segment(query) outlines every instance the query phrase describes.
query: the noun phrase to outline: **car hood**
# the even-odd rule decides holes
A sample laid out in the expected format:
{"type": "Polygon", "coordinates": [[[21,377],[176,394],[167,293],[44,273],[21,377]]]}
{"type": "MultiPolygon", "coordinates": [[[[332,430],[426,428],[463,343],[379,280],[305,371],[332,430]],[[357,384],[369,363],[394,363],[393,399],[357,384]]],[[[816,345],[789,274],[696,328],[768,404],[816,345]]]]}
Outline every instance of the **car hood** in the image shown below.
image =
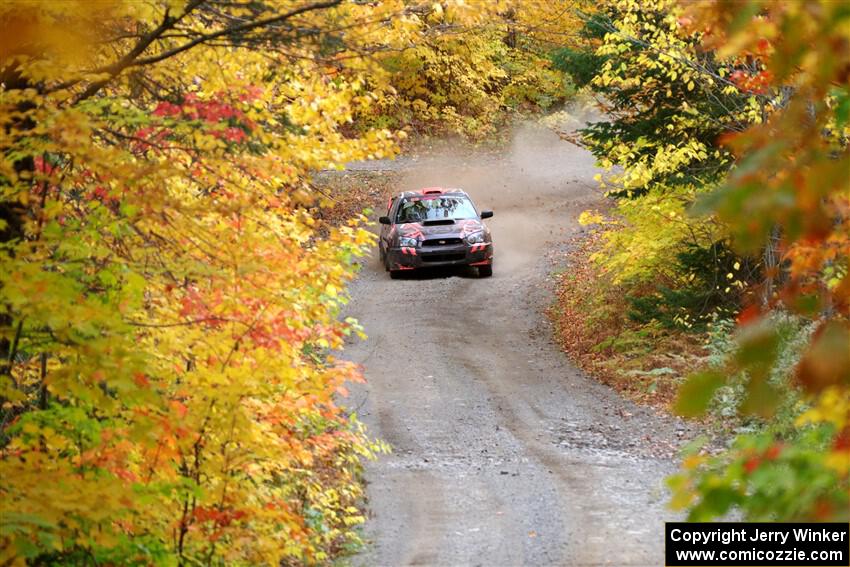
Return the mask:
{"type": "Polygon", "coordinates": [[[408,223],[397,225],[397,229],[400,236],[425,238],[432,237],[457,237],[462,238],[473,233],[485,230],[483,223],[477,219],[465,219],[458,220],[451,224],[444,224],[432,225],[420,223],[408,223]]]}

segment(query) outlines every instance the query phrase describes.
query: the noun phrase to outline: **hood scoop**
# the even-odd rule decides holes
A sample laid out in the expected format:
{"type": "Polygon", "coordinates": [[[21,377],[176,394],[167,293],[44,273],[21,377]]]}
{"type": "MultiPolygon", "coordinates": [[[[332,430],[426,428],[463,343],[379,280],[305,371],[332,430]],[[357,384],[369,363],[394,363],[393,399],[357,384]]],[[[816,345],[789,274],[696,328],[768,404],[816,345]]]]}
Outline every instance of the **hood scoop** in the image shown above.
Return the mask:
{"type": "Polygon", "coordinates": [[[455,221],[451,219],[439,220],[426,220],[421,223],[424,226],[454,225],[455,221]]]}

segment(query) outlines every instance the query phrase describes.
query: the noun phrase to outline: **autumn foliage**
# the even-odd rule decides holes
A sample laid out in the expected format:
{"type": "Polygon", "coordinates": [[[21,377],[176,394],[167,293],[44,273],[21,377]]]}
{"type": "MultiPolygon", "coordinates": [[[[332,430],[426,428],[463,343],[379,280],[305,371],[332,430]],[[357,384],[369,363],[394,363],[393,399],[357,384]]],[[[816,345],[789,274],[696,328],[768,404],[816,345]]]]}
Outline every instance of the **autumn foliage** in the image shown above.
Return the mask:
{"type": "Polygon", "coordinates": [[[625,316],[610,312],[606,324],[627,319],[630,332],[657,346],[665,344],[652,334],[698,333],[709,349],[702,370],[683,380],[674,409],[693,418],[710,410],[730,418],[735,409],[753,435],[739,435],[728,452],[712,457],[692,446],[682,473],[671,479],[674,506],[688,509],[692,520],[716,519],[736,508],[752,519],[847,519],[850,508],[850,451],[846,442],[850,416],[850,327],[848,321],[850,168],[848,74],[850,55],[847,5],[831,2],[698,2],[614,0],[603,4],[585,32],[592,55],[571,58],[595,67],[589,85],[608,115],[584,130],[583,142],[608,172],[599,178],[613,202],[612,210],[584,214],[584,222],[596,225],[603,242],[592,259],[604,295],[626,297],[625,316]]]}
{"type": "MultiPolygon", "coordinates": [[[[784,436],[771,432],[741,439],[724,459],[703,464],[692,458],[687,473],[675,479],[680,503],[688,503],[695,517],[712,517],[735,505],[749,512],[752,517],[847,521],[850,516],[850,349],[850,149],[850,74],[850,12],[839,2],[772,3],[751,1],[737,5],[705,3],[686,16],[688,25],[703,28],[706,45],[735,60],[753,62],[754,69],[743,89],[764,94],[761,117],[745,130],[722,139],[738,161],[725,183],[702,202],[700,210],[714,212],[730,229],[735,246],[744,254],[765,247],[777,260],[765,262],[765,281],[739,317],[740,342],[726,372],[744,372],[749,377],[743,410],[769,417],[775,413],[782,393],[770,379],[771,369],[780,364],[776,348],[781,336],[769,315],[781,309],[809,321],[813,331],[792,374],[792,387],[799,390],[801,400],[796,433],[784,436]],[[774,482],[781,474],[784,489],[777,489],[774,482]],[[699,496],[688,493],[695,487],[699,496]]],[[[703,374],[702,400],[723,382],[722,374],[703,374]]]]}
{"type": "Polygon", "coordinates": [[[322,564],[359,544],[362,462],[384,449],[342,405],[347,383],[362,380],[359,369],[335,357],[347,338],[364,335],[356,321],[340,316],[358,259],[374,244],[363,214],[323,221],[326,201],[312,190],[312,175],[353,160],[392,157],[408,132],[454,132],[485,139],[512,113],[549,108],[573,92],[571,81],[552,68],[546,51],[582,34],[587,57],[564,56],[561,69],[581,60],[584,77],[610,119],[585,130],[584,142],[600,159],[613,208],[585,219],[601,226],[595,261],[608,292],[627,299],[636,321],[650,329],[703,329],[711,320],[736,317],[738,345],[722,364],[691,377],[680,392],[679,411],[699,415],[734,377],[746,388],[741,410],[769,421],[789,391],[796,397],[794,428],[741,437],[730,452],[715,458],[692,454],[673,483],[675,503],[699,519],[719,517],[735,506],[757,519],[846,519],[850,446],[850,326],[848,135],[850,120],[848,11],[838,2],[675,3],[671,0],[552,4],[541,0],[439,3],[269,0],[264,2],[205,0],[94,3],[78,2],[7,2],[0,11],[0,564],[322,564]],[[776,382],[781,360],[775,314],[789,313],[811,332],[787,382],[776,382]]]}
{"type": "Polygon", "coordinates": [[[367,437],[356,417],[343,407],[347,383],[361,380],[361,370],[334,357],[347,338],[364,336],[356,321],[340,315],[358,259],[374,244],[363,214],[324,215],[329,201],[312,189],[312,175],[353,160],[392,157],[409,130],[452,131],[481,139],[513,108],[544,108],[569,92],[534,42],[509,42],[511,27],[533,13],[520,2],[464,3],[355,2],[342,0],[239,2],[190,0],[175,2],[10,2],[0,6],[0,431],[0,564],[321,564],[360,545],[357,526],[363,522],[361,462],[387,447],[367,437]]]}
{"type": "MultiPolygon", "coordinates": [[[[359,458],[378,448],[335,401],[346,381],[359,380],[359,371],[327,354],[359,329],[355,322],[337,320],[355,259],[372,241],[360,217],[338,227],[315,222],[305,179],[308,171],[371,155],[389,155],[393,141],[388,131],[373,131],[351,140],[338,131],[359,104],[357,74],[330,80],[297,63],[318,47],[305,43],[293,53],[255,51],[251,43],[272,45],[263,34],[295,33],[292,26],[321,25],[329,14],[316,7],[271,29],[260,25],[241,36],[182,50],[180,44],[209,33],[214,7],[195,2],[179,8],[138,3],[115,4],[104,14],[101,6],[84,2],[35,5],[10,4],[3,7],[2,178],[2,377],[3,420],[0,471],[2,560],[92,564],[277,563],[283,560],[317,562],[356,539],[359,458]],[[75,32],[98,37],[100,43],[73,43],[75,32]]],[[[230,16],[262,21],[268,15],[233,6],[230,16]]],[[[355,20],[366,15],[348,12],[338,16],[355,20]]]]}

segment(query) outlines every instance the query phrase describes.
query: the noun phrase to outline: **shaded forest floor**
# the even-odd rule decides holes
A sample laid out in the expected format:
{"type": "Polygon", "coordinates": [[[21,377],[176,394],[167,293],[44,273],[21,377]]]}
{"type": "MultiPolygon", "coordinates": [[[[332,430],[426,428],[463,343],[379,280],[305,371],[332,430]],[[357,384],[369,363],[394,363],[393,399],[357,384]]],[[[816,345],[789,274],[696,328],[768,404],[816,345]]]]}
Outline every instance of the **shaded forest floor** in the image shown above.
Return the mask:
{"type": "Polygon", "coordinates": [[[706,364],[706,335],[661,328],[657,326],[632,324],[624,314],[629,308],[625,299],[600,291],[599,273],[591,257],[601,247],[601,239],[597,231],[588,230],[572,240],[567,247],[563,266],[555,273],[558,281],[556,298],[548,313],[555,324],[557,339],[576,364],[586,372],[637,402],[668,410],[674,400],[678,386],[685,376],[706,364]]]}

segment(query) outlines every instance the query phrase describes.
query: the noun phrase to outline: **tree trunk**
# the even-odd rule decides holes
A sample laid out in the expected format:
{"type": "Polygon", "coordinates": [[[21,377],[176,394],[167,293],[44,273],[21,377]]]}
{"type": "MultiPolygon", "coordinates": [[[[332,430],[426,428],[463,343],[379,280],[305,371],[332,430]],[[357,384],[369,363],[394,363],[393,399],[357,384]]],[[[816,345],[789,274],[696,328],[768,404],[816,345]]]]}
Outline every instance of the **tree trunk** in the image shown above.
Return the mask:
{"type": "MultiPolygon", "coordinates": [[[[27,206],[19,200],[0,201],[0,246],[26,237],[24,230],[27,212],[27,206]]],[[[13,315],[8,305],[1,305],[0,310],[0,328],[7,330],[0,339],[0,375],[11,375],[14,360],[13,343],[11,330],[14,323],[13,315]]],[[[22,76],[16,67],[0,69],[0,81],[6,90],[20,90],[32,87],[28,79],[22,76]]],[[[13,168],[18,177],[31,177],[36,168],[33,156],[27,156],[16,161],[13,168]]],[[[30,130],[35,127],[34,121],[28,118],[18,119],[2,124],[8,134],[30,130]]],[[[33,102],[25,102],[18,105],[17,111],[26,112],[36,107],[33,102]]],[[[0,183],[7,184],[16,183],[17,180],[0,179],[0,183]]],[[[0,151],[7,153],[10,148],[3,147],[0,151]]],[[[20,328],[15,334],[19,336],[20,328]]],[[[14,189],[11,194],[16,195],[14,189]]]]}
{"type": "Polygon", "coordinates": [[[770,235],[764,249],[763,255],[763,259],[765,278],[763,283],[761,303],[764,307],[770,304],[777,282],[780,278],[780,263],[779,259],[778,248],[781,232],[779,226],[774,226],[771,230],[770,235]]]}

